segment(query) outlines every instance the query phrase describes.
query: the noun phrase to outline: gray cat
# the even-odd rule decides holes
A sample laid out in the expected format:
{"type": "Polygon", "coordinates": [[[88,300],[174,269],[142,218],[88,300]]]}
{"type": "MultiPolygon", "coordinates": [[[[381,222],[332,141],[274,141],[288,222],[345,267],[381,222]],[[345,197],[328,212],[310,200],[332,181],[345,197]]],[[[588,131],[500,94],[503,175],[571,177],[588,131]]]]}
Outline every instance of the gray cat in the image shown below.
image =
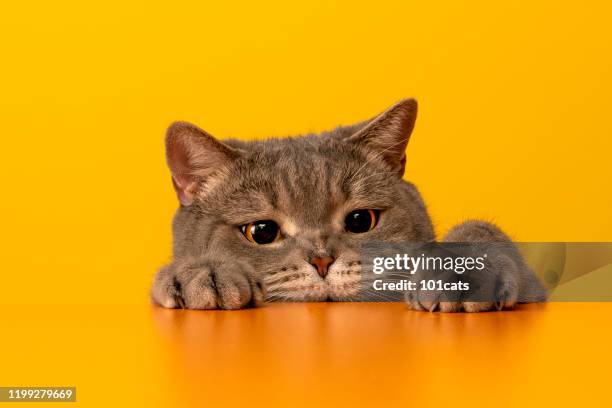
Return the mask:
{"type": "MultiPolygon", "coordinates": [[[[166,136],[167,159],[180,205],[173,222],[174,241],[173,250],[174,260],[156,274],[152,291],[153,302],[167,308],[212,309],[237,309],[260,304],[266,301],[349,301],[358,299],[361,279],[360,247],[365,239],[387,242],[434,242],[436,238],[427,210],[415,186],[404,180],[405,152],[416,118],[417,102],[406,98],[371,120],[316,135],[248,142],[233,140],[219,141],[193,124],[178,122],[171,125],[166,136]]],[[[499,302],[444,301],[440,299],[424,300],[410,294],[406,301],[413,309],[448,312],[461,311],[474,312],[511,307],[519,301],[539,301],[545,298],[544,290],[520,256],[499,264],[484,278],[499,295],[499,302]]],[[[497,226],[481,221],[468,221],[451,229],[442,240],[448,242],[511,242],[497,226]]]]}

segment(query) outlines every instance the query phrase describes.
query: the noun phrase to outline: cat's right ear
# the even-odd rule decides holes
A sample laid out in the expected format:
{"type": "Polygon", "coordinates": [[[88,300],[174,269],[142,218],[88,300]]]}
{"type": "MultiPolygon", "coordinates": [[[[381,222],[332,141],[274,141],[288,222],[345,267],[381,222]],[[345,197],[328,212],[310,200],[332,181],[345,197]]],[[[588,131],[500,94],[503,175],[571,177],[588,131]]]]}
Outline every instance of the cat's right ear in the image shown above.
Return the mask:
{"type": "Polygon", "coordinates": [[[166,135],[166,152],[167,162],[172,174],[173,185],[181,205],[188,206],[192,204],[197,194],[206,188],[206,184],[210,177],[227,166],[241,155],[239,151],[218,141],[212,136],[196,126],[186,122],[175,122],[168,129],[166,135]]]}

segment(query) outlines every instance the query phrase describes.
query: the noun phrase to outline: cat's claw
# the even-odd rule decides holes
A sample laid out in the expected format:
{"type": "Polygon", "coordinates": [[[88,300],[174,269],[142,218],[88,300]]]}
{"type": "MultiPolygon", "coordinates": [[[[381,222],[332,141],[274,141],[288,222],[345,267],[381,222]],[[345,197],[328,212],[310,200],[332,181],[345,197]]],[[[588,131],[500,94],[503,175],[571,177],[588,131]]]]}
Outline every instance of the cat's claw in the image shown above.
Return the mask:
{"type": "Polygon", "coordinates": [[[175,302],[178,307],[178,308],[185,309],[186,309],[185,303],[181,296],[179,295],[175,295],[174,298],[175,302]]]}

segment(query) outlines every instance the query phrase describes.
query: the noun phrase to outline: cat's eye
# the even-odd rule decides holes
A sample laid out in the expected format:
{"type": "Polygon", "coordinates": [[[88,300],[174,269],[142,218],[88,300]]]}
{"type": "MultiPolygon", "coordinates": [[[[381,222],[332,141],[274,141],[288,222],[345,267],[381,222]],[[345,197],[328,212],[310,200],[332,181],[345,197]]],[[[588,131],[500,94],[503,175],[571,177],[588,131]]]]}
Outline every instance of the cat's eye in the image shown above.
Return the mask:
{"type": "Polygon", "coordinates": [[[250,241],[256,244],[260,244],[260,245],[272,243],[280,238],[280,228],[274,221],[268,220],[263,220],[243,225],[240,228],[245,237],[250,241]]]}
{"type": "Polygon", "coordinates": [[[354,233],[362,233],[367,232],[371,230],[376,226],[380,212],[379,210],[369,209],[359,209],[351,212],[346,216],[345,221],[345,227],[347,231],[354,233]]]}

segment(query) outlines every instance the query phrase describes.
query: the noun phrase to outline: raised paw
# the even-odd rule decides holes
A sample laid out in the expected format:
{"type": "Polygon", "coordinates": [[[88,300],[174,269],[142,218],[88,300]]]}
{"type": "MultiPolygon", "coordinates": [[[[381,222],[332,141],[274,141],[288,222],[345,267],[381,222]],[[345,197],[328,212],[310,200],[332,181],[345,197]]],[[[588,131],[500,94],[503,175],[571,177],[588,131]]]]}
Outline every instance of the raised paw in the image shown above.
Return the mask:
{"type": "Polygon", "coordinates": [[[206,309],[239,309],[261,303],[263,298],[262,288],[259,282],[255,279],[249,266],[235,262],[218,262],[207,260],[198,260],[171,264],[161,269],[156,276],[152,291],[153,302],[167,308],[206,309]]]}
{"type": "MultiPolygon", "coordinates": [[[[468,291],[461,292],[437,291],[411,291],[406,293],[406,303],[415,310],[422,310],[448,312],[478,312],[511,308],[517,303],[540,302],[546,300],[546,291],[531,269],[526,263],[517,247],[503,231],[493,224],[476,220],[471,220],[455,226],[448,232],[443,240],[446,243],[459,243],[463,245],[472,245],[481,252],[488,253],[485,269],[463,274],[460,279],[466,281],[470,286],[468,291]]],[[[455,281],[459,278],[455,275],[441,277],[446,281],[455,281]]]]}
{"type": "MultiPolygon", "coordinates": [[[[449,273],[436,275],[435,280],[456,284],[460,279],[469,286],[469,290],[459,291],[442,290],[435,286],[425,291],[420,283],[416,285],[417,290],[407,291],[405,298],[407,305],[414,310],[434,312],[459,312],[463,311],[472,313],[511,308],[518,302],[519,290],[517,264],[511,258],[504,255],[499,255],[488,261],[486,269],[478,273],[474,273],[470,276],[449,273]]],[[[420,279],[424,279],[421,274],[420,279]]]]}

